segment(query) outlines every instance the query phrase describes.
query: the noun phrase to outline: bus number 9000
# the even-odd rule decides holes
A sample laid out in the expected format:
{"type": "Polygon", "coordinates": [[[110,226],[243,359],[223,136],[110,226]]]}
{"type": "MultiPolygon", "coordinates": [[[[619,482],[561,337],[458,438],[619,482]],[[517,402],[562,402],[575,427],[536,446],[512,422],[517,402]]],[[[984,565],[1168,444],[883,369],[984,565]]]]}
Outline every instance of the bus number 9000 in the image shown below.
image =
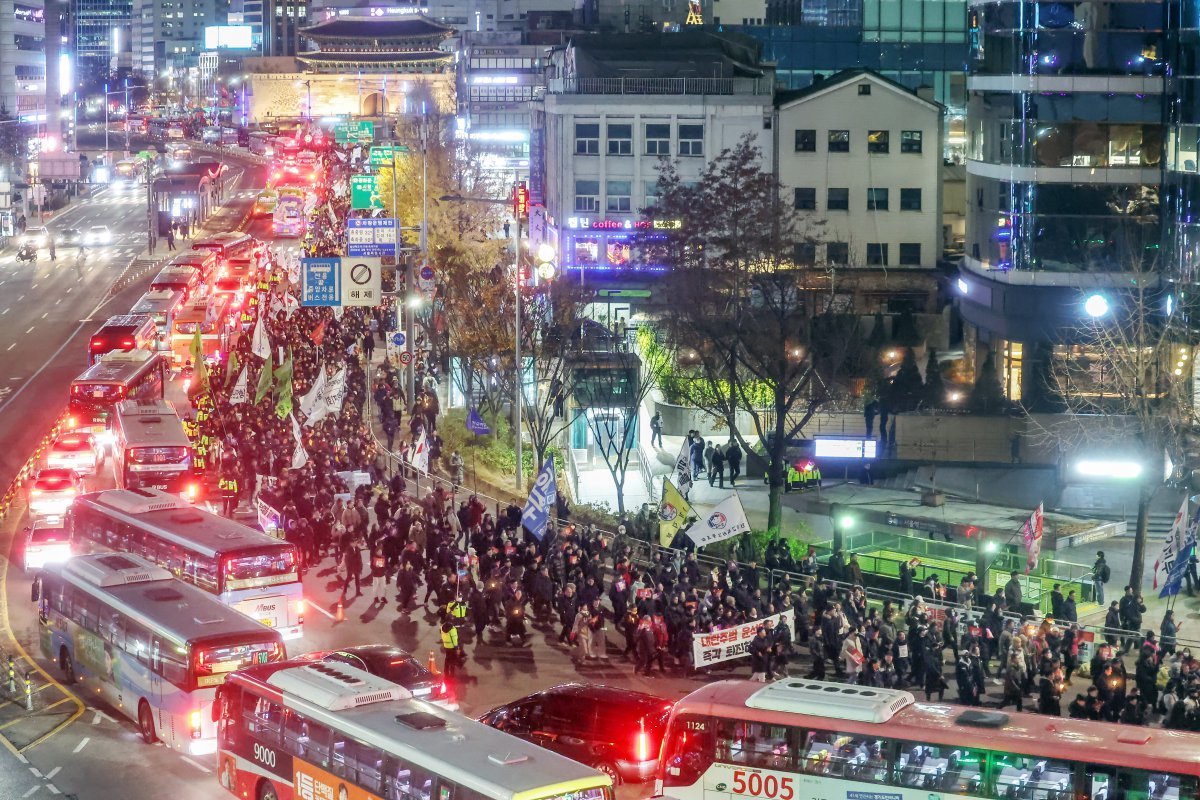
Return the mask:
{"type": "Polygon", "coordinates": [[[272,768],[276,767],[276,753],[272,750],[256,742],[253,747],[255,759],[265,766],[272,768]]]}
{"type": "Polygon", "coordinates": [[[741,770],[734,770],[732,780],[732,793],[742,795],[770,798],[774,800],[794,800],[795,794],[793,777],[781,777],[771,774],[763,774],[741,770]]]}

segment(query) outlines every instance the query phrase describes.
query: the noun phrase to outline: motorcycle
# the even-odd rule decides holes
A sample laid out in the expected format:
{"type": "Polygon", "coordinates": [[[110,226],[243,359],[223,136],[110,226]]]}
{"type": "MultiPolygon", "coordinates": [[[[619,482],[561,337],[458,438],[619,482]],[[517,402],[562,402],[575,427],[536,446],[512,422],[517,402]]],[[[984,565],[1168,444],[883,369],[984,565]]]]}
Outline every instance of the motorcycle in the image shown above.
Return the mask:
{"type": "Polygon", "coordinates": [[[17,261],[22,262],[26,261],[33,262],[37,260],[37,251],[35,247],[29,244],[25,244],[20,247],[16,254],[17,261]]]}

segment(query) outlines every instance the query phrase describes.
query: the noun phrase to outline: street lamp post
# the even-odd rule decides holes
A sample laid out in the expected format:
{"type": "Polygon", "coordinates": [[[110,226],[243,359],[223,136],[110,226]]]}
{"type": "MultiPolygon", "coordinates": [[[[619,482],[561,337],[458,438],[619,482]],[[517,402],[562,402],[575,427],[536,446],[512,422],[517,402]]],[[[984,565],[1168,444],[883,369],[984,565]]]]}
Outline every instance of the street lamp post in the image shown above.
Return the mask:
{"type": "Polygon", "coordinates": [[[109,110],[108,106],[109,100],[109,83],[104,83],[104,119],[105,141],[105,148],[106,158],[109,148],[109,110]]]}
{"type": "Polygon", "coordinates": [[[125,121],[125,134],[124,153],[127,158],[130,151],[130,128],[129,119],[130,113],[129,90],[130,89],[128,76],[124,79],[125,121]]]}
{"type": "MultiPolygon", "coordinates": [[[[521,281],[520,266],[521,218],[514,213],[515,222],[514,229],[514,297],[515,301],[514,322],[514,368],[515,372],[514,409],[514,429],[516,465],[515,487],[518,494],[524,490],[524,482],[522,456],[523,378],[522,374],[520,341],[521,335],[521,281]]],[[[512,200],[456,195],[443,195],[440,200],[446,202],[459,202],[506,205],[512,200]]]]}

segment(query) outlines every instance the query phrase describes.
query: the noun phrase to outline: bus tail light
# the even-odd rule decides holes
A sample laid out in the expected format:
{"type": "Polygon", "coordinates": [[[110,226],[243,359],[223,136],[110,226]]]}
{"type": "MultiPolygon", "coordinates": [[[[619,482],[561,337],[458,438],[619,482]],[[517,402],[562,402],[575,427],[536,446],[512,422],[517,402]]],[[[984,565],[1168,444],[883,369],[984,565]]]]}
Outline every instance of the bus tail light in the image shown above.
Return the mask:
{"type": "Polygon", "coordinates": [[[191,502],[195,503],[199,495],[198,485],[194,482],[187,484],[186,491],[187,499],[191,502]]]}
{"type": "Polygon", "coordinates": [[[190,711],[189,720],[192,738],[197,739],[201,737],[201,711],[195,710],[191,712],[190,711]]]}
{"type": "Polygon", "coordinates": [[[67,424],[68,428],[74,429],[77,425],[77,421],[75,417],[72,416],[67,418],[67,424]]]}

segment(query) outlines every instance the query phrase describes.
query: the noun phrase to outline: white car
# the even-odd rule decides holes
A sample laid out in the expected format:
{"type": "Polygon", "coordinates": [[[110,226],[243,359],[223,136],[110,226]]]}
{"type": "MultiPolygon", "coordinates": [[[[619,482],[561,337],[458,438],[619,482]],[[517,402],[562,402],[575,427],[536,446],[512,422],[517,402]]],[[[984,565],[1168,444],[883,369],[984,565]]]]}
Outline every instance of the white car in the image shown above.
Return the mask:
{"type": "Polygon", "coordinates": [[[73,554],[68,533],[60,522],[47,523],[39,520],[34,523],[32,527],[24,529],[26,533],[23,557],[23,567],[26,572],[40,569],[50,563],[61,563],[69,559],[73,554]]]}
{"type": "Polygon", "coordinates": [[[72,504],[76,496],[83,492],[83,484],[81,478],[72,469],[54,468],[45,468],[40,470],[30,486],[28,500],[30,518],[62,517],[72,504]]]}
{"type": "Polygon", "coordinates": [[[50,242],[50,235],[48,229],[44,227],[31,227],[26,229],[19,239],[20,244],[26,244],[31,245],[36,248],[44,248],[48,246],[50,242]]]}
{"type": "Polygon", "coordinates": [[[84,236],[84,243],[87,245],[106,245],[112,243],[112,235],[110,229],[104,225],[96,225],[88,228],[84,236]]]}
{"type": "Polygon", "coordinates": [[[55,439],[48,452],[46,462],[48,468],[69,469],[80,475],[90,475],[95,473],[101,461],[100,450],[96,441],[89,432],[70,432],[61,434],[55,439]]]}

